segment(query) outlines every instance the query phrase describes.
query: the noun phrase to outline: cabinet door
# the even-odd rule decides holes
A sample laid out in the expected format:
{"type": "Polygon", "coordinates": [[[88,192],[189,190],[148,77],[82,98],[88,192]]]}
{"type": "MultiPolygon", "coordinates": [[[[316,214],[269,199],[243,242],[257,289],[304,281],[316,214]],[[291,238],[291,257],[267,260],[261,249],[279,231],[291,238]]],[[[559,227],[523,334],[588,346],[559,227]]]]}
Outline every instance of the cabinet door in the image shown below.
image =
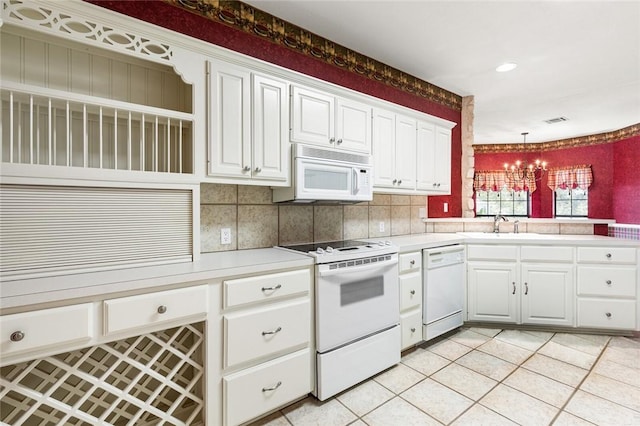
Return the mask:
{"type": "Polygon", "coordinates": [[[395,179],[397,179],[396,188],[402,188],[411,190],[415,189],[416,171],[416,120],[406,117],[400,115],[396,115],[396,136],[395,179]]]}
{"type": "Polygon", "coordinates": [[[321,145],[327,147],[335,147],[334,121],[335,108],[334,101],[334,97],[326,94],[294,86],[292,88],[292,118],[291,141],[312,144],[321,145]]]}
{"type": "Polygon", "coordinates": [[[371,106],[346,99],[338,98],[336,102],[336,144],[338,148],[370,154],[371,150],[371,106]]]}
{"type": "Polygon", "coordinates": [[[522,323],[551,325],[574,326],[574,308],[575,298],[573,265],[567,265],[528,264],[523,263],[521,267],[522,278],[521,295],[521,301],[522,323]]]}
{"type": "Polygon", "coordinates": [[[473,321],[485,321],[509,323],[517,323],[518,314],[517,305],[517,275],[515,263],[499,263],[469,262],[467,266],[468,280],[468,320],[473,321]]]}
{"type": "Polygon", "coordinates": [[[447,194],[451,194],[451,131],[452,130],[440,127],[436,127],[436,136],[434,150],[434,156],[435,162],[434,166],[436,189],[438,193],[447,194]]]}
{"type": "Polygon", "coordinates": [[[417,189],[422,190],[437,191],[436,176],[435,178],[436,168],[435,146],[436,142],[436,128],[434,124],[423,122],[418,122],[417,127],[417,156],[416,185],[417,189]]]}
{"type": "Polygon", "coordinates": [[[451,131],[426,122],[418,122],[417,135],[417,157],[418,161],[417,170],[417,189],[425,190],[435,194],[450,194],[451,146],[451,131]]]}
{"type": "Polygon", "coordinates": [[[287,84],[282,81],[259,75],[253,75],[253,156],[251,176],[255,179],[261,179],[277,181],[271,184],[276,185],[288,185],[290,180],[289,165],[290,152],[288,138],[288,98],[287,84]]]}
{"type": "Polygon", "coordinates": [[[217,62],[210,62],[209,89],[209,109],[210,113],[209,122],[209,175],[249,179],[251,167],[251,113],[250,72],[244,68],[217,62]]]}
{"type": "Polygon", "coordinates": [[[374,166],[373,170],[374,176],[374,184],[376,187],[389,188],[394,188],[395,168],[395,114],[386,110],[374,109],[373,114],[373,132],[372,136],[373,144],[373,156],[374,166]]]}

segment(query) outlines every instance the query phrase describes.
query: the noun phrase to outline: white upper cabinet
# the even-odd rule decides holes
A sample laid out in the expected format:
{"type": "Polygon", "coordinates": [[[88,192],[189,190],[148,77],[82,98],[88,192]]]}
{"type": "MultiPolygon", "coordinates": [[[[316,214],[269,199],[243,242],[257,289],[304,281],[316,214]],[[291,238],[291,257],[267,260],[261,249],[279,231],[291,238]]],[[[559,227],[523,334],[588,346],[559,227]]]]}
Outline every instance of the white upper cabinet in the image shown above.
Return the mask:
{"type": "Polygon", "coordinates": [[[276,186],[289,184],[289,147],[287,139],[288,119],[287,85],[284,81],[254,73],[246,68],[222,62],[210,62],[209,77],[209,109],[210,113],[209,128],[209,175],[224,183],[245,180],[254,185],[262,184],[276,186]]]}
{"type": "Polygon", "coordinates": [[[371,154],[371,106],[355,101],[337,97],[330,94],[296,86],[292,86],[291,141],[371,154]]]}
{"type": "Polygon", "coordinates": [[[398,190],[415,190],[416,174],[416,120],[381,109],[374,109],[373,116],[373,146],[374,168],[374,188],[384,191],[389,189],[398,190]]]}
{"type": "Polygon", "coordinates": [[[422,190],[432,194],[451,194],[451,130],[431,123],[419,121],[417,128],[417,179],[416,186],[418,190],[422,190]]]}

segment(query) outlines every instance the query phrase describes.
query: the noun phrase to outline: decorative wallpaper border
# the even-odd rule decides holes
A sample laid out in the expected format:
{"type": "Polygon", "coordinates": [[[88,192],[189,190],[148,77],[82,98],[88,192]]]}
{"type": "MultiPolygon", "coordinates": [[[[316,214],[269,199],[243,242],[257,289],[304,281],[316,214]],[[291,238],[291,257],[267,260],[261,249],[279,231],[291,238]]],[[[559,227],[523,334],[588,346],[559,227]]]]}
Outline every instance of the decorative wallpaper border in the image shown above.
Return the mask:
{"type": "Polygon", "coordinates": [[[310,32],[299,27],[239,1],[231,0],[161,0],[167,3],[182,8],[211,20],[234,28],[284,47],[342,69],[440,104],[458,111],[462,109],[462,97],[425,81],[410,75],[310,32]]]}
{"type": "Polygon", "coordinates": [[[528,143],[524,146],[523,143],[507,144],[483,144],[473,145],[474,154],[501,153],[508,153],[516,151],[522,152],[545,151],[590,146],[615,142],[633,137],[640,136],[640,123],[639,123],[614,131],[594,135],[584,136],[560,140],[540,143],[528,143]]]}

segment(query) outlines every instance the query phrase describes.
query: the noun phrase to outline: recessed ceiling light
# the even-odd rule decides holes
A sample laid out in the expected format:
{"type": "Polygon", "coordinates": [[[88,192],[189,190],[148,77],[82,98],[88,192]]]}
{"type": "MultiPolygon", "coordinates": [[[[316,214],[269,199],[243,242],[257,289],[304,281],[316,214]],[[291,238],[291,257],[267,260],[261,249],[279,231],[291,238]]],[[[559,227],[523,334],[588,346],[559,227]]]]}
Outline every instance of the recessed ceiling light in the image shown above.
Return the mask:
{"type": "Polygon", "coordinates": [[[496,69],[497,72],[507,72],[512,70],[516,68],[517,66],[517,64],[516,63],[508,62],[506,63],[504,63],[498,66],[496,69]]]}

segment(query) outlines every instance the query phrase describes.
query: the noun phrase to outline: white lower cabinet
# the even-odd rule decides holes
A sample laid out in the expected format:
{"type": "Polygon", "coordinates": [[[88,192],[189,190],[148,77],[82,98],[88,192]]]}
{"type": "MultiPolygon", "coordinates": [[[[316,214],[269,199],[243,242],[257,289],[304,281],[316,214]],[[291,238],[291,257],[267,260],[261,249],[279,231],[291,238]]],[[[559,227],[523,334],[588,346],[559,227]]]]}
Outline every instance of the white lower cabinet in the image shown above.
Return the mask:
{"type": "Polygon", "coordinates": [[[399,255],[399,275],[400,301],[401,335],[401,346],[402,350],[406,349],[419,343],[423,340],[422,337],[422,254],[419,250],[418,252],[404,253],[399,255]]]}
{"type": "Polygon", "coordinates": [[[579,247],[577,253],[577,297],[577,326],[582,327],[627,330],[633,330],[637,328],[639,311],[637,297],[638,279],[637,252],[635,248],[613,247],[579,247]]]}
{"type": "Polygon", "coordinates": [[[17,354],[51,348],[59,347],[63,348],[71,344],[87,342],[93,337],[93,305],[89,303],[17,314],[0,316],[0,356],[3,360],[2,364],[6,364],[7,358],[17,354]]]}
{"type": "Polygon", "coordinates": [[[227,375],[223,379],[223,394],[225,418],[225,424],[230,425],[241,424],[290,402],[309,392],[312,386],[310,368],[310,348],[289,354],[268,362],[227,375]]]}
{"type": "Polygon", "coordinates": [[[493,322],[516,323],[518,318],[517,295],[517,281],[516,263],[474,262],[469,261],[467,265],[468,299],[468,321],[484,321],[493,322]]]}
{"type": "Polygon", "coordinates": [[[308,394],[313,388],[312,372],[314,367],[312,341],[311,269],[297,270],[232,279],[223,282],[223,298],[224,302],[222,319],[223,329],[223,421],[225,425],[238,425],[256,418],[308,394]]]}
{"type": "Polygon", "coordinates": [[[575,295],[574,288],[573,265],[555,264],[530,264],[522,263],[521,268],[521,281],[524,288],[520,288],[521,316],[521,323],[526,324],[574,326],[574,309],[575,295]]]}
{"type": "Polygon", "coordinates": [[[467,277],[468,281],[468,320],[475,321],[500,322],[504,323],[564,326],[572,327],[574,323],[575,286],[574,281],[573,248],[569,247],[523,246],[520,251],[518,246],[500,246],[479,245],[468,247],[467,277]]]}

